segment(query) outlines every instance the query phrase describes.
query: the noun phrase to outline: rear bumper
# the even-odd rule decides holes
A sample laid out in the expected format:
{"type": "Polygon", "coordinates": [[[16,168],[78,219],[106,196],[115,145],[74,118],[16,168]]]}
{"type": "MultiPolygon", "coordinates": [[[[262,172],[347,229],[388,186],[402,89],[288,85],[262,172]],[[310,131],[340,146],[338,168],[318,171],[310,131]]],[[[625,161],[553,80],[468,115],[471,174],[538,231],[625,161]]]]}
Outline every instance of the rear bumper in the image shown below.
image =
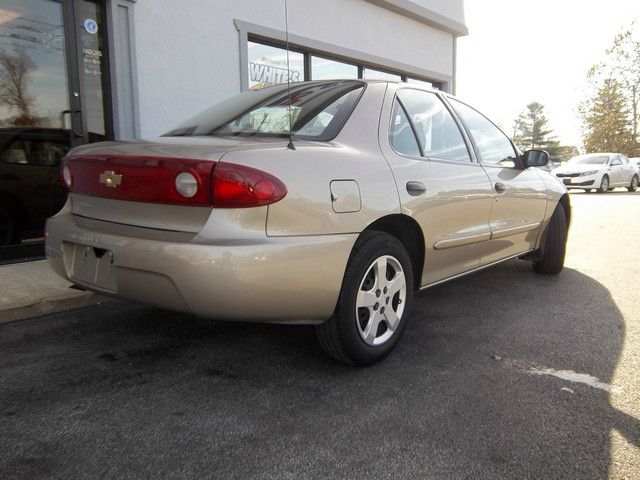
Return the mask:
{"type": "Polygon", "coordinates": [[[263,238],[235,243],[227,241],[201,243],[197,235],[118,225],[109,222],[87,221],[70,214],[60,214],[47,221],[46,256],[55,273],[92,291],[170,309],[218,319],[282,323],[321,323],[332,315],[337,301],[347,261],[357,234],[263,238]],[[108,250],[113,254],[115,289],[106,289],[74,279],[73,252],[74,244],[108,250]]]}

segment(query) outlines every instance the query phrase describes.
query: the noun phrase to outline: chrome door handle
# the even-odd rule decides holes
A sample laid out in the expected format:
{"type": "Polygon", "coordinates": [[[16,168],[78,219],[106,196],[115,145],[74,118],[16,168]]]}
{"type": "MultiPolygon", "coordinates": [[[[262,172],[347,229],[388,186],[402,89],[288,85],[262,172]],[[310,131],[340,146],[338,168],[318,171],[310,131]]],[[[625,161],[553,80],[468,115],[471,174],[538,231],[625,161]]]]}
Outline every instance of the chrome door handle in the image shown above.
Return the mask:
{"type": "Polygon", "coordinates": [[[409,181],[406,185],[406,189],[409,194],[413,196],[417,196],[422,194],[426,192],[426,187],[422,182],[414,181],[409,181]]]}
{"type": "Polygon", "coordinates": [[[507,188],[505,184],[501,182],[496,182],[495,187],[496,192],[499,193],[503,193],[505,192],[507,188]]]}

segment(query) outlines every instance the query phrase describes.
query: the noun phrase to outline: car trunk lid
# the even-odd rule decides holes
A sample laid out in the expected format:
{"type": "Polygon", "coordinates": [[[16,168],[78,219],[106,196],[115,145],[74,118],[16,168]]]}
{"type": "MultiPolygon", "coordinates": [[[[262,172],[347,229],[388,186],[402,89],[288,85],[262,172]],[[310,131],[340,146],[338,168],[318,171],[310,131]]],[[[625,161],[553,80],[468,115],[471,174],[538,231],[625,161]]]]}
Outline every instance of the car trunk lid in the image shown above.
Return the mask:
{"type": "Polygon", "coordinates": [[[72,213],[87,218],[150,228],[197,233],[201,230],[211,214],[211,189],[213,168],[223,155],[232,150],[245,150],[283,146],[283,140],[222,138],[210,137],[190,138],[172,137],[151,141],[121,142],[105,142],[83,146],[71,151],[62,164],[71,171],[72,183],[70,189],[72,213]],[[175,177],[182,172],[189,172],[198,180],[197,193],[188,199],[181,195],[175,188],[175,177]]]}

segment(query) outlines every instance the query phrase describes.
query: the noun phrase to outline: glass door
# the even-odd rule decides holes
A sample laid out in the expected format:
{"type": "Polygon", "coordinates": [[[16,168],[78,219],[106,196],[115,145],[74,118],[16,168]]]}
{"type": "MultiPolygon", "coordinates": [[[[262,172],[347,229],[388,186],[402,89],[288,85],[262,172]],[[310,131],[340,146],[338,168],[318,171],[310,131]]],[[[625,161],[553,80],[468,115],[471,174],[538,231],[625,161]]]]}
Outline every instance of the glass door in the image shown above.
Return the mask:
{"type": "Polygon", "coordinates": [[[71,147],[111,137],[107,78],[107,55],[102,3],[86,0],[0,0],[0,262],[43,255],[42,241],[45,220],[61,208],[67,195],[59,174],[60,161],[71,147]]]}

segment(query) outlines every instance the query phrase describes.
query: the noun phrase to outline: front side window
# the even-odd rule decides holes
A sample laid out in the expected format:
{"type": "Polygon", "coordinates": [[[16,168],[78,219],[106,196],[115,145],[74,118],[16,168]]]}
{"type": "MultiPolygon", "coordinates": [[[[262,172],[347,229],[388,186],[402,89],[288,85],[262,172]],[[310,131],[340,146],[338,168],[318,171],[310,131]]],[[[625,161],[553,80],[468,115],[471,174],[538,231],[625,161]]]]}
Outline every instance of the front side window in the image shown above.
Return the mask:
{"type": "Polygon", "coordinates": [[[451,104],[467,127],[476,144],[481,162],[506,167],[516,167],[516,153],[511,142],[502,131],[483,115],[474,109],[454,99],[451,99],[451,104]]]}
{"type": "Polygon", "coordinates": [[[450,113],[436,94],[420,90],[406,88],[399,91],[396,95],[409,114],[425,157],[432,159],[438,159],[465,162],[471,161],[465,142],[458,126],[450,113]]]}
{"type": "Polygon", "coordinates": [[[279,86],[241,93],[219,104],[184,122],[163,136],[256,136],[269,137],[288,136],[290,130],[297,139],[326,141],[335,137],[344,124],[354,108],[365,86],[362,81],[338,80],[333,82],[311,83],[291,86],[290,94],[286,86],[279,86]]]}

